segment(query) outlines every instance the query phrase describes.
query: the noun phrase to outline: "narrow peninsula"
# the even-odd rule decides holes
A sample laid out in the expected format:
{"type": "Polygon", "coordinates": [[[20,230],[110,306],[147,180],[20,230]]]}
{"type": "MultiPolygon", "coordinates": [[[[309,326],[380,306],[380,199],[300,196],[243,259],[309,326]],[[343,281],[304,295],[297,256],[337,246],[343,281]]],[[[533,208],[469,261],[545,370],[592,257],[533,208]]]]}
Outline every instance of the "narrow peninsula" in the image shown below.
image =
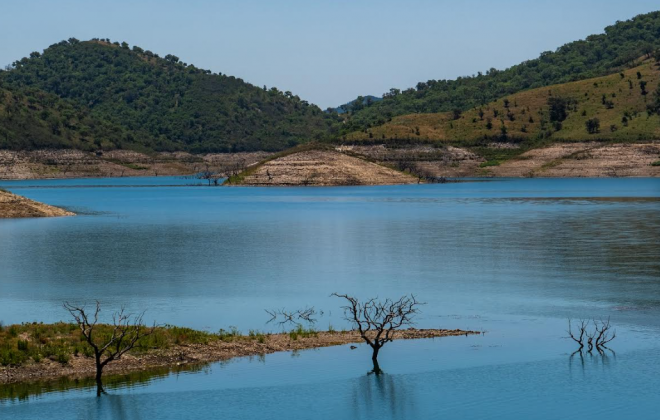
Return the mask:
{"type": "MultiPolygon", "coordinates": [[[[213,333],[178,327],[156,327],[155,332],[144,340],[134,349],[106,367],[109,375],[144,371],[156,368],[170,368],[188,365],[195,365],[226,360],[236,357],[256,356],[285,351],[292,351],[364,342],[358,331],[318,331],[311,329],[298,328],[288,332],[271,334],[251,331],[249,335],[243,335],[236,330],[213,333]]],[[[71,378],[71,379],[93,377],[95,373],[94,357],[89,348],[80,338],[80,333],[77,325],[64,323],[49,324],[27,323],[26,324],[6,326],[0,329],[0,385],[71,378]]],[[[459,330],[410,328],[396,332],[394,339],[414,339],[472,335],[480,332],[459,330]]],[[[106,332],[111,326],[97,326],[106,332]]]]}
{"type": "Polygon", "coordinates": [[[37,202],[1,189],[0,190],[0,218],[18,218],[41,217],[52,217],[73,216],[73,213],[60,208],[37,202]]]}

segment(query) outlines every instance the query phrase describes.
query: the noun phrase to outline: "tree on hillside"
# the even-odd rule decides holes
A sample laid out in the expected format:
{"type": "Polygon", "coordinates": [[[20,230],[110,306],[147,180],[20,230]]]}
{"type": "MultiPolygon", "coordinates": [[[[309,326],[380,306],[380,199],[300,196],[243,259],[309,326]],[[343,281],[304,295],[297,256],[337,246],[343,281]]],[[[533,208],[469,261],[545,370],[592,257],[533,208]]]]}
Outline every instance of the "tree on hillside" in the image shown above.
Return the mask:
{"type": "Polygon", "coordinates": [[[81,331],[83,338],[94,351],[96,370],[95,378],[97,387],[97,397],[104,393],[102,381],[102,374],[104,367],[113,361],[118,360],[127,352],[134,348],[141,339],[152,334],[155,330],[155,326],[148,328],[143,324],[143,313],[135,316],[126,313],[123,307],[112,315],[112,323],[109,329],[97,328],[100,310],[100,304],[97,300],[95,307],[92,311],[88,311],[84,306],[78,307],[65,302],[62,306],[71,314],[81,331]]]}
{"type": "Polygon", "coordinates": [[[414,295],[404,296],[395,301],[390,299],[380,301],[373,297],[361,303],[357,298],[344,294],[333,293],[332,295],[344,299],[349,303],[342,307],[346,318],[360,334],[361,338],[372,348],[372,358],[373,368],[372,373],[378,374],[382,373],[377,360],[380,349],[387,343],[393,340],[396,331],[404,327],[408,327],[414,325],[414,318],[419,312],[419,306],[423,304],[417,301],[414,295]]]}
{"type": "Polygon", "coordinates": [[[568,106],[569,102],[566,98],[555,96],[548,98],[547,102],[549,106],[550,116],[550,122],[563,122],[567,118],[568,114],[568,106]]]}
{"type": "Polygon", "coordinates": [[[588,119],[585,123],[587,131],[590,134],[594,134],[599,132],[600,130],[600,120],[597,118],[590,118],[592,119],[588,119]]]}
{"type": "Polygon", "coordinates": [[[653,102],[647,105],[647,111],[649,115],[658,114],[660,114],[660,85],[659,85],[655,92],[653,102]]]}

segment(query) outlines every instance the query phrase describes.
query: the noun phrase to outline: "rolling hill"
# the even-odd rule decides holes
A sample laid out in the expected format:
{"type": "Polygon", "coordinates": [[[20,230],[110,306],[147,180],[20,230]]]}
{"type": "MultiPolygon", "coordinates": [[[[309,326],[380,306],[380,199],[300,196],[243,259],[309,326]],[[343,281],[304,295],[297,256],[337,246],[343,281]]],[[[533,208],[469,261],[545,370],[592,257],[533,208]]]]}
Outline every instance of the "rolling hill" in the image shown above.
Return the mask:
{"type": "Polygon", "coordinates": [[[554,52],[542,52],[538,58],[521,63],[505,70],[492,69],[472,76],[460,77],[455,80],[432,80],[418,83],[415,87],[404,90],[392,89],[383,96],[383,100],[353,112],[342,128],[342,134],[384,124],[392,118],[401,115],[417,113],[436,113],[457,110],[464,111],[521,91],[612,74],[635,66],[639,57],[643,55],[651,56],[660,46],[660,12],[652,12],[606,27],[604,33],[590,36],[583,40],[573,42],[560,47],[554,52]]]}
{"type": "Polygon", "coordinates": [[[396,117],[386,124],[346,135],[345,140],[370,143],[399,141],[410,143],[448,142],[475,146],[483,143],[496,142],[528,143],[542,141],[579,141],[590,140],[624,142],[629,141],[660,139],[660,116],[656,113],[660,107],[660,93],[658,89],[660,81],[660,64],[654,60],[646,60],[642,65],[612,75],[529,90],[508,96],[465,111],[422,114],[412,114],[396,117]]]}
{"type": "Polygon", "coordinates": [[[129,48],[128,44],[98,40],[81,42],[73,38],[50,46],[42,53],[35,52],[13,64],[13,68],[0,72],[0,83],[7,100],[22,108],[19,113],[26,115],[34,114],[32,108],[24,109],[21,102],[7,97],[24,95],[27,90],[34,98],[48,98],[38,106],[48,129],[43,129],[44,123],[39,121],[40,141],[25,140],[34,137],[24,124],[3,124],[4,144],[12,147],[27,148],[39,145],[60,144],[72,147],[80,147],[90,142],[105,147],[133,147],[161,151],[221,152],[263,150],[280,150],[309,140],[326,138],[332,134],[338,120],[337,114],[328,114],[289,92],[256,87],[236,77],[212,73],[181,62],[176,56],[168,55],[163,58],[137,47],[129,48]],[[107,130],[86,130],[75,135],[69,132],[67,117],[71,113],[88,117],[88,126],[109,125],[119,126],[120,137],[107,130]],[[66,100],[71,111],[64,116],[57,110],[62,107],[55,99],[66,100]],[[63,141],[55,126],[64,127],[63,141]]]}

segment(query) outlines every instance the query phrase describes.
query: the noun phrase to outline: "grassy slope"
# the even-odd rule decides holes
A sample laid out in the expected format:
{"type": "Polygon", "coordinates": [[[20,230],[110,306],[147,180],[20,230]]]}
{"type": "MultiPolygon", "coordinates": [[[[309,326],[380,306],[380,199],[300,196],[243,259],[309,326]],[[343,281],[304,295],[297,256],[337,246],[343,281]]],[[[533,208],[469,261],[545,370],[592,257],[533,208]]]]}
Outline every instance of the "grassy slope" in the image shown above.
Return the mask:
{"type": "MultiPolygon", "coordinates": [[[[46,358],[65,363],[74,355],[82,354],[88,357],[92,357],[93,353],[90,346],[84,341],[77,325],[65,323],[48,324],[34,323],[0,327],[0,366],[19,366],[27,363],[38,362],[46,358]]],[[[154,348],[167,348],[176,344],[208,343],[210,340],[221,339],[226,336],[219,334],[215,334],[184,328],[167,326],[157,328],[155,333],[141,340],[135,348],[134,353],[144,352],[154,348]]],[[[108,325],[97,325],[96,338],[101,341],[108,338],[112,332],[112,327],[108,325]]]]}
{"type": "Polygon", "coordinates": [[[576,141],[595,140],[630,141],[656,139],[660,138],[660,115],[647,116],[646,104],[653,100],[660,78],[660,71],[656,64],[649,61],[640,66],[614,75],[540,88],[515,94],[465,112],[455,121],[453,113],[413,114],[397,117],[384,125],[346,135],[347,140],[374,142],[393,139],[406,141],[463,143],[469,145],[475,145],[485,140],[501,140],[501,126],[506,127],[508,140],[534,142],[544,139],[552,141],[576,141]],[[548,99],[552,96],[575,100],[559,131],[550,122],[548,99]],[[600,121],[600,132],[590,135],[586,129],[586,121],[597,117],[600,121]],[[648,94],[641,95],[640,80],[646,81],[648,94]],[[603,103],[603,95],[614,104],[610,110],[603,103]],[[629,119],[627,127],[621,122],[625,114],[629,119]],[[509,100],[509,109],[505,108],[504,99],[509,100]],[[488,130],[487,125],[489,118],[493,127],[488,130]],[[642,78],[637,79],[637,72],[641,72],[642,78]],[[484,114],[482,119],[479,114],[481,109],[484,114]],[[616,126],[616,130],[611,132],[611,126],[616,126]],[[507,115],[513,115],[513,122],[507,115]]]}

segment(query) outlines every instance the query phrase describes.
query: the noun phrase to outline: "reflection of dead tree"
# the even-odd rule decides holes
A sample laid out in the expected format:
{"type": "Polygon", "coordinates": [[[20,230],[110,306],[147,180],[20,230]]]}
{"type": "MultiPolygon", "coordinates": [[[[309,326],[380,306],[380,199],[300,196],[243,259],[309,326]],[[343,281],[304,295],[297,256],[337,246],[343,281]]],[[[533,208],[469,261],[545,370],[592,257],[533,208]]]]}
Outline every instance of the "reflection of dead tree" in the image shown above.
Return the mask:
{"type": "Polygon", "coordinates": [[[577,331],[574,333],[570,319],[569,322],[569,330],[568,328],[569,337],[577,343],[580,347],[572,354],[581,353],[585,345],[585,339],[586,337],[587,352],[591,353],[594,348],[600,353],[602,354],[605,348],[611,351],[606,345],[607,344],[616,338],[616,331],[613,331],[610,322],[609,318],[605,321],[598,321],[594,320],[590,322],[585,320],[580,320],[580,323],[577,327],[577,331]],[[590,324],[593,324],[593,330],[589,330],[590,324]]]}
{"type": "Polygon", "coordinates": [[[120,359],[122,355],[134,348],[140,339],[154,333],[155,327],[147,328],[143,322],[143,314],[136,316],[125,313],[124,308],[112,315],[112,324],[105,328],[96,328],[100,311],[100,304],[97,300],[94,312],[88,312],[84,307],[77,307],[65,302],[63,306],[71,315],[80,329],[84,339],[94,351],[96,370],[97,397],[104,393],[102,382],[102,372],[104,367],[112,361],[120,359]]]}
{"type": "Polygon", "coordinates": [[[343,294],[332,293],[332,296],[340,297],[348,301],[347,305],[343,306],[345,317],[358,331],[363,339],[372,349],[373,373],[378,374],[382,373],[377,360],[379,351],[385,344],[393,340],[395,332],[405,326],[412,326],[414,322],[414,317],[419,311],[419,305],[424,304],[417,301],[414,295],[404,296],[395,301],[388,299],[381,301],[374,298],[361,302],[356,298],[343,294]]]}
{"type": "Polygon", "coordinates": [[[268,323],[276,321],[281,325],[284,325],[290,323],[298,326],[302,325],[302,321],[313,325],[316,321],[315,317],[318,313],[313,307],[292,311],[288,311],[284,309],[269,310],[265,310],[271,317],[268,323]]]}

